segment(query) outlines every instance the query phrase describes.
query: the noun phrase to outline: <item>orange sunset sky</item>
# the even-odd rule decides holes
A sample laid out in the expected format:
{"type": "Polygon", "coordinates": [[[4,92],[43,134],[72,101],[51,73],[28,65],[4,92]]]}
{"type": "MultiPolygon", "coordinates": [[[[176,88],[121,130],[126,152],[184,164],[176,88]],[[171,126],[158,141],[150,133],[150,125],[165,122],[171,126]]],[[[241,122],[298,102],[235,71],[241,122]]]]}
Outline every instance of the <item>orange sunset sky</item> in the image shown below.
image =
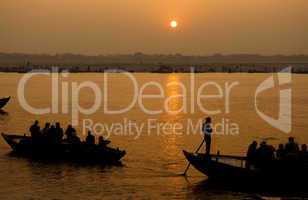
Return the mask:
{"type": "Polygon", "coordinates": [[[172,53],[178,53],[196,55],[204,55],[216,53],[222,53],[226,54],[235,53],[284,54],[308,54],[308,0],[303,0],[0,0],[0,52],[45,53],[75,53],[95,55],[100,54],[133,53],[139,51],[150,54],[159,53],[165,54],[172,53]],[[175,28],[171,28],[170,23],[174,19],[179,25],[175,28]]]}

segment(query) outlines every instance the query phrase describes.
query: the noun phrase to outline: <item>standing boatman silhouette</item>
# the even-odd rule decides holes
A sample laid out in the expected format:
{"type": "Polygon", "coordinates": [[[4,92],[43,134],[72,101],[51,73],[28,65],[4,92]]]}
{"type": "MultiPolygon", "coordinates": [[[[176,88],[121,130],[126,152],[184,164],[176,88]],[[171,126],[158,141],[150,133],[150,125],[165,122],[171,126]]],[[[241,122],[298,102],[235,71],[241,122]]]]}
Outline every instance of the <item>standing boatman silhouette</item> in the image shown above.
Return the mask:
{"type": "MultiPolygon", "coordinates": [[[[212,121],[210,117],[206,117],[202,124],[202,131],[204,135],[204,139],[195,152],[197,154],[202,146],[205,141],[205,155],[208,159],[210,155],[211,140],[212,130],[211,120],[212,121]]],[[[183,174],[179,174],[185,176],[191,164],[190,162],[189,162],[183,174]]]]}
{"type": "Polygon", "coordinates": [[[212,121],[210,117],[207,117],[203,123],[202,127],[203,135],[204,133],[205,149],[205,155],[208,156],[210,155],[211,142],[212,130],[213,132],[211,123],[212,121]]]}

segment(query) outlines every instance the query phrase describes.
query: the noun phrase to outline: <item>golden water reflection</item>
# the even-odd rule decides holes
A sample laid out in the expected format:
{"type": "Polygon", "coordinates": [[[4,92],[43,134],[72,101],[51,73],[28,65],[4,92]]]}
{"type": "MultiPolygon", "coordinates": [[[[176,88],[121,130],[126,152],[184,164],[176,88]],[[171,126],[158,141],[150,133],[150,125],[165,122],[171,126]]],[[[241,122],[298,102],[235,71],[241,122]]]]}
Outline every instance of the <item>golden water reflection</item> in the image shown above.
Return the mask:
{"type": "MultiPolygon", "coordinates": [[[[165,103],[165,107],[166,113],[160,118],[161,122],[165,124],[169,124],[171,128],[164,131],[162,136],[160,140],[161,147],[164,153],[167,157],[167,162],[172,160],[180,154],[181,154],[181,150],[179,147],[184,143],[183,136],[183,131],[175,128],[176,124],[180,125],[183,118],[183,113],[185,93],[186,92],[181,83],[181,78],[179,74],[170,74],[166,77],[165,92],[166,96],[165,103]]],[[[176,169],[177,163],[169,163],[165,167],[170,170],[176,169]]]]}
{"type": "Polygon", "coordinates": [[[167,78],[165,87],[166,93],[166,101],[164,106],[165,106],[167,113],[172,115],[176,115],[181,113],[184,106],[184,94],[185,90],[181,84],[179,75],[175,74],[171,74],[167,76],[167,78]]]}

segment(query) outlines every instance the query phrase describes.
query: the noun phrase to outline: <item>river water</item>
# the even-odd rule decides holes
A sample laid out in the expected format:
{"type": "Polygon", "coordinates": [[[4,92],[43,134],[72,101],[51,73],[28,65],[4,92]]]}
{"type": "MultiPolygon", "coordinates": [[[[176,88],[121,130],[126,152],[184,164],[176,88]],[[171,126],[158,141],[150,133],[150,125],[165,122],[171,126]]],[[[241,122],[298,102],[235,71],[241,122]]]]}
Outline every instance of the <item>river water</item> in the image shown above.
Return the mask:
{"type": "Polygon", "coordinates": [[[291,118],[278,128],[267,122],[256,112],[255,95],[258,87],[264,80],[273,77],[274,83],[278,83],[277,74],[226,74],[222,73],[200,74],[157,74],[141,73],[129,75],[116,73],[107,74],[95,73],[69,74],[65,76],[60,75],[58,82],[51,83],[50,75],[35,75],[23,84],[21,83],[26,74],[0,73],[0,96],[12,96],[11,100],[0,116],[0,132],[25,134],[35,119],[40,120],[42,126],[46,121],[53,122],[59,121],[64,127],[73,122],[80,136],[84,138],[87,128],[92,127],[97,135],[102,134],[113,142],[111,146],[126,150],[127,154],[122,161],[123,166],[84,166],[68,163],[46,163],[8,156],[10,148],[1,138],[0,143],[0,199],[253,199],[259,194],[254,194],[209,187],[206,184],[206,177],[191,167],[187,179],[177,175],[183,172],[187,164],[182,153],[183,149],[194,151],[203,139],[197,126],[204,117],[211,116],[215,126],[211,152],[215,153],[219,150],[221,154],[244,155],[248,145],[253,140],[260,140],[266,137],[273,137],[268,142],[274,145],[285,142],[289,136],[294,136],[298,143],[308,143],[308,75],[292,75],[292,83],[271,88],[259,94],[257,98],[257,109],[267,116],[277,119],[280,111],[286,119],[291,118]],[[290,101],[283,102],[282,108],[288,108],[287,102],[291,104],[291,113],[279,110],[280,91],[291,88],[290,101]],[[28,109],[25,104],[37,108],[53,108],[54,113],[38,114],[28,109]],[[96,93],[88,88],[79,89],[76,94],[76,87],[87,84],[95,85],[96,93]],[[89,113],[82,112],[94,106],[95,98],[100,103],[95,112],[89,113]],[[115,114],[106,113],[128,107],[131,103],[131,107],[127,111],[115,114]],[[201,94],[217,96],[199,98],[201,94]],[[102,94],[100,102],[96,92],[102,94]],[[139,99],[141,93],[144,98],[139,99]],[[57,92],[55,85],[59,86],[57,92]]]}

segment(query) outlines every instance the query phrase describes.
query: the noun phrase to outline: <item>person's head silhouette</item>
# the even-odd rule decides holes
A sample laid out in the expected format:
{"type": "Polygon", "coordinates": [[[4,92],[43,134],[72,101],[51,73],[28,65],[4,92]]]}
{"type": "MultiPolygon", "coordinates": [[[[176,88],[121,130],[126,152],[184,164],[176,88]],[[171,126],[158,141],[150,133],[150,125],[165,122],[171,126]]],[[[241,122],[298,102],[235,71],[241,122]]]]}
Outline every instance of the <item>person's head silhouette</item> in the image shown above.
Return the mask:
{"type": "Polygon", "coordinates": [[[290,137],[288,138],[289,142],[294,142],[294,137],[290,137]]]}
{"type": "Polygon", "coordinates": [[[205,123],[211,123],[211,121],[212,121],[210,117],[208,117],[205,119],[205,123]]]}

